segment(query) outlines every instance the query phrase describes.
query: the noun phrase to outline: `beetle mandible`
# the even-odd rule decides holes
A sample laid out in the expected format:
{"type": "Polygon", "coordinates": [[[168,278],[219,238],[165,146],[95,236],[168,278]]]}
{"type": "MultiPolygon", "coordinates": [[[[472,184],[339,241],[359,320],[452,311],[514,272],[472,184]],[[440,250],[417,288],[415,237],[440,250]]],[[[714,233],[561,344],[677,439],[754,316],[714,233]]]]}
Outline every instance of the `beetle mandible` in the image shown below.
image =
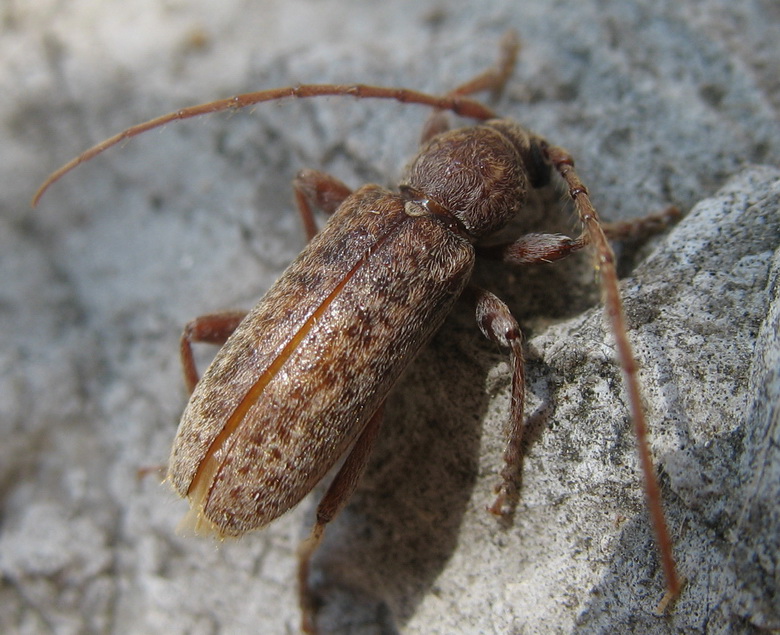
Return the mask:
{"type": "MultiPolygon", "coordinates": [[[[265,526],[299,502],[343,456],[347,456],[317,509],[316,522],[309,539],[301,546],[298,576],[304,632],[315,631],[315,604],[308,588],[309,563],[326,527],[354,491],[380,428],[385,399],[402,371],[432,336],[460,297],[473,304],[480,329],[489,340],[509,349],[513,369],[509,434],[492,514],[511,515],[517,502],[524,406],[524,367],[521,329],[505,304],[496,296],[469,283],[477,254],[516,264],[556,261],[591,245],[628,394],[645,482],[646,494],[667,583],[667,595],[674,598],[680,588],[650,452],[633,354],[628,340],[613,255],[608,239],[622,233],[614,226],[602,224],[568,152],[467,97],[484,90],[500,93],[513,69],[519,43],[512,32],[503,39],[499,64],[440,97],[409,90],[362,85],[307,85],[250,93],[180,110],[125,130],[85,152],[52,174],[33,197],[34,206],[47,188],[70,170],[121,141],[171,121],[288,97],[347,95],[422,104],[435,109],[424,130],[421,149],[409,165],[396,193],[371,184],[354,191],[324,172],[303,170],[294,181],[295,197],[310,243],[251,311],[214,314],[191,321],[180,340],[185,381],[191,394],[180,424],[169,462],[168,478],[179,494],[189,499],[194,527],[232,537],[265,526]],[[496,232],[522,212],[528,190],[546,185],[555,172],[564,181],[583,229],[578,237],[533,233],[487,251],[479,240],[496,232]],[[224,344],[199,380],[191,347],[193,341],[224,344]],[[482,121],[470,127],[449,130],[443,110],[482,121]],[[312,209],[323,209],[331,217],[318,234],[312,209]]],[[[676,213],[670,211],[633,222],[639,229],[665,224],[676,213]]]]}

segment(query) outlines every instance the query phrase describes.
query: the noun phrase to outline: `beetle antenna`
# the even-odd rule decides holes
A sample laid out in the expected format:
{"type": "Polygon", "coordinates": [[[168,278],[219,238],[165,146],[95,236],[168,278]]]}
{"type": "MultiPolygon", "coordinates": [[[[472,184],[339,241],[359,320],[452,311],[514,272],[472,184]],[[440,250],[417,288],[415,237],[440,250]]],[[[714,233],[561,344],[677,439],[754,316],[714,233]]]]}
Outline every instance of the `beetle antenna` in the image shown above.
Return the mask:
{"type": "Polygon", "coordinates": [[[492,110],[478,101],[458,95],[437,96],[417,91],[399,88],[375,86],[362,84],[339,85],[333,84],[305,84],[297,86],[272,89],[237,95],[219,100],[180,109],[131,127],[97,144],[66,163],[49,175],[32,198],[32,206],[36,207],[41,198],[48,188],[70,171],[121,142],[171,122],[228,110],[238,110],[255,104],[287,98],[307,98],[325,96],[352,96],[356,98],[389,99],[404,103],[418,104],[441,110],[447,110],[464,117],[480,120],[490,119],[496,116],[492,110]]]}
{"type": "Polygon", "coordinates": [[[548,145],[546,152],[556,170],[565,182],[583,227],[583,239],[594,246],[596,261],[595,265],[600,274],[606,312],[615,338],[618,356],[626,385],[641,467],[644,475],[645,493],[661,558],[669,596],[674,597],[680,593],[681,585],[673,558],[672,545],[662,506],[660,490],[649,447],[647,426],[637,376],[637,366],[626,331],[626,321],[618,286],[618,279],[614,261],[614,254],[605,234],[598,215],[589,197],[588,191],[575,171],[573,158],[565,149],[548,145]]]}

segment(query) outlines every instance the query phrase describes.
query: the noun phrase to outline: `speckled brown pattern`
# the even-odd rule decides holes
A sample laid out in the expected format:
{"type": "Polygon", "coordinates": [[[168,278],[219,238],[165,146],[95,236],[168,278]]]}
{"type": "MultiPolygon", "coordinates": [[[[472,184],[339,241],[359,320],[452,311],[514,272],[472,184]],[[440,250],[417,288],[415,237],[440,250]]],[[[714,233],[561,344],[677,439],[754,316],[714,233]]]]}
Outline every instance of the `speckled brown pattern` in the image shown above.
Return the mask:
{"type": "Polygon", "coordinates": [[[300,501],[352,443],[406,365],[440,325],[469,278],[475,254],[468,241],[449,232],[432,216],[409,216],[404,205],[419,207],[375,186],[366,186],[350,197],[235,331],[200,381],[183,416],[169,467],[169,477],[182,496],[194,491],[193,481],[206,457],[214,455],[215,468],[205,501],[192,500],[219,533],[233,536],[264,525],[300,501]],[[237,422],[232,413],[248,398],[244,416],[237,422]],[[227,425],[235,427],[229,435],[219,435],[227,425]],[[259,382],[263,387],[256,395],[251,392],[259,382]]]}

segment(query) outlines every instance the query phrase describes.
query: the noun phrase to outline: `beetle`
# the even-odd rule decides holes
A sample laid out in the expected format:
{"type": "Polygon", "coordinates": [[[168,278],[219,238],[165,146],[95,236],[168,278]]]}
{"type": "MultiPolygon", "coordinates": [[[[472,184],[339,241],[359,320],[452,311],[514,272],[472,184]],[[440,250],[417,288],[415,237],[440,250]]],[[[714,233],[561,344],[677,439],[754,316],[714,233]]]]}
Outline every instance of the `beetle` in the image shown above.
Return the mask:
{"type": "MultiPolygon", "coordinates": [[[[190,523],[198,530],[232,537],[263,527],[300,502],[342,457],[346,457],[318,507],[314,529],[299,550],[298,580],[304,631],[315,632],[315,603],[308,586],[310,562],[326,527],[353,493],[380,429],[386,397],[406,366],[435,333],[460,297],[473,305],[480,330],[490,340],[509,350],[512,368],[510,430],[492,514],[511,516],[518,499],[525,384],[522,332],[507,306],[495,295],[469,283],[475,260],[480,255],[519,265],[559,260],[588,246],[592,246],[629,399],[650,510],[667,582],[668,598],[678,595],[680,588],[650,452],[635,363],[628,339],[609,237],[618,237],[626,228],[602,224],[568,152],[468,97],[477,91],[501,92],[512,72],[518,48],[515,34],[504,37],[498,64],[441,97],[409,90],[362,85],[304,85],[246,94],[179,110],[128,129],[84,152],[52,174],[33,197],[34,206],[49,186],[69,171],[121,141],[172,121],[282,98],[345,95],[422,104],[435,109],[423,131],[421,148],[406,170],[397,192],[368,184],[354,191],[333,177],[315,170],[303,170],[294,181],[295,198],[310,243],[251,311],[212,314],[188,323],[181,338],[181,357],[190,398],[181,420],[169,461],[168,478],[177,492],[190,500],[190,523]],[[556,173],[567,188],[583,230],[578,237],[530,232],[512,242],[486,248],[480,243],[522,213],[528,190],[546,186],[556,173]],[[199,378],[192,352],[193,341],[223,345],[208,368],[199,378]],[[469,127],[449,130],[444,110],[480,121],[469,127]],[[319,233],[312,212],[317,207],[331,216],[319,233]]],[[[631,223],[639,232],[670,221],[676,214],[670,211],[631,223]]]]}

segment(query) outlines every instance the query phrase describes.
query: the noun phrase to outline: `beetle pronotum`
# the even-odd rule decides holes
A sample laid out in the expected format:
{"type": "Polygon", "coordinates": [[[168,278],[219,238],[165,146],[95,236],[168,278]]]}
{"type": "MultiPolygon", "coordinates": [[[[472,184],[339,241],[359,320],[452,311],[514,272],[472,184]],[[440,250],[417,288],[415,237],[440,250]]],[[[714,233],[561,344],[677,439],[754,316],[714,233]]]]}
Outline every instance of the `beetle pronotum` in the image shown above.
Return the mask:
{"type": "MultiPolygon", "coordinates": [[[[435,108],[424,130],[422,147],[407,169],[397,193],[370,184],[355,191],[321,171],[301,171],[294,183],[295,196],[310,243],[250,313],[218,313],[193,320],[185,329],[180,345],[186,384],[191,393],[172,451],[168,476],[175,489],[190,500],[194,526],[232,537],[264,526],[298,503],[343,455],[347,457],[319,505],[312,535],[301,547],[298,577],[305,632],[315,631],[315,607],[308,588],[309,562],[328,522],[340,511],[356,486],[381,425],[384,400],[401,372],[437,329],[459,297],[474,304],[479,327],[487,338],[509,349],[513,368],[510,431],[492,514],[511,515],[517,501],[524,404],[524,368],[521,330],[506,305],[493,294],[468,284],[476,255],[486,255],[514,264],[555,261],[587,246],[592,246],[629,399],[649,507],[667,583],[667,597],[675,597],[680,588],[650,452],[633,354],[628,339],[609,236],[616,237],[626,228],[602,224],[569,153],[466,96],[485,90],[500,92],[512,71],[518,44],[512,33],[503,40],[500,64],[441,97],[408,90],[362,85],[304,85],[245,94],[177,111],[130,128],[94,146],[53,173],[34,196],[34,206],[49,186],[69,171],[121,141],[174,120],[291,97],[334,95],[390,99],[435,108]],[[555,171],[564,182],[583,228],[579,237],[532,233],[498,247],[484,248],[478,243],[521,213],[528,188],[546,185],[555,171]],[[195,341],[225,344],[199,380],[190,345],[195,341]],[[483,123],[450,131],[441,111],[450,111],[483,123]],[[318,234],[311,210],[316,206],[331,216],[318,234]]],[[[669,213],[635,221],[641,229],[669,220],[669,213]]]]}

